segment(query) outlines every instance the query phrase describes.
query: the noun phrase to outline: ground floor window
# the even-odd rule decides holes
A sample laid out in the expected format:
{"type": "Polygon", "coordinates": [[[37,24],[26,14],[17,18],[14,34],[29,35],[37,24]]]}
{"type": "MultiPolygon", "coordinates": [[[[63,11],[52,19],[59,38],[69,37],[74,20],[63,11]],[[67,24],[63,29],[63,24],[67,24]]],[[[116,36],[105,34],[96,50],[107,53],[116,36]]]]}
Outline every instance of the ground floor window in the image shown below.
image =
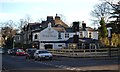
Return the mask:
{"type": "Polygon", "coordinates": [[[51,44],[46,44],[44,45],[45,49],[53,49],[53,45],[51,44]]]}

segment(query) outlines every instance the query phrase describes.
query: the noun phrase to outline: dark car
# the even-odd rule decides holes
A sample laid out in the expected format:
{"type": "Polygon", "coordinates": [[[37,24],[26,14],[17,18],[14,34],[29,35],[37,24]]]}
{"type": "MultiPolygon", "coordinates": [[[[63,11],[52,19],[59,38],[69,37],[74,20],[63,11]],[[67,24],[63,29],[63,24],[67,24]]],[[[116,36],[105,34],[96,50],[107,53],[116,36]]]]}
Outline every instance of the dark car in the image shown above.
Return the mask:
{"type": "Polygon", "coordinates": [[[34,58],[34,54],[36,50],[37,49],[27,49],[26,52],[25,58],[28,59],[33,59],[34,58]]]}
{"type": "Polygon", "coordinates": [[[26,52],[34,50],[37,50],[37,48],[28,48],[27,47],[26,52]]]}
{"type": "Polygon", "coordinates": [[[21,56],[26,54],[26,52],[22,49],[12,49],[11,54],[14,55],[21,56]]]}

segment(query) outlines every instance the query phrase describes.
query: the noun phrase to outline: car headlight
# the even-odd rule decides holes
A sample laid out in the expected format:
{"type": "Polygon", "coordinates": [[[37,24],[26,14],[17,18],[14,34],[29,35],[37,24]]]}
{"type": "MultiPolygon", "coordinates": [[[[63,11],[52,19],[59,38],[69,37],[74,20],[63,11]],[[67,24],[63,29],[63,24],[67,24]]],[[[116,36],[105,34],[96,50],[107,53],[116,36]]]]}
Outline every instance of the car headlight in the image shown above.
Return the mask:
{"type": "Polygon", "coordinates": [[[40,57],[46,57],[44,55],[40,55],[40,57]]]}

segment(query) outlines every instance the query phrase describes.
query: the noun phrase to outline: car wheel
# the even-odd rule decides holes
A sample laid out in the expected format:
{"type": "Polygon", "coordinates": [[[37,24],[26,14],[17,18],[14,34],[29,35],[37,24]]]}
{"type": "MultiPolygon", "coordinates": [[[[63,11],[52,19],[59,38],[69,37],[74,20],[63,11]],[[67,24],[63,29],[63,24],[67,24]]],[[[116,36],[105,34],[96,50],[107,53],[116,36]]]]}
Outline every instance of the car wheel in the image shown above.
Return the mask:
{"type": "Polygon", "coordinates": [[[17,56],[19,55],[15,54],[13,55],[17,56]]]}
{"type": "Polygon", "coordinates": [[[40,57],[37,58],[39,59],[37,60],[42,61],[42,58],[40,57]]]}
{"type": "Polygon", "coordinates": [[[38,55],[37,60],[40,61],[40,57],[38,55]]]}
{"type": "Polygon", "coordinates": [[[34,58],[35,61],[37,61],[37,58],[34,58]]]}
{"type": "Polygon", "coordinates": [[[53,58],[48,59],[51,61],[52,59],[53,58]]]}
{"type": "Polygon", "coordinates": [[[28,59],[27,55],[25,58],[26,59],[28,59]]]}

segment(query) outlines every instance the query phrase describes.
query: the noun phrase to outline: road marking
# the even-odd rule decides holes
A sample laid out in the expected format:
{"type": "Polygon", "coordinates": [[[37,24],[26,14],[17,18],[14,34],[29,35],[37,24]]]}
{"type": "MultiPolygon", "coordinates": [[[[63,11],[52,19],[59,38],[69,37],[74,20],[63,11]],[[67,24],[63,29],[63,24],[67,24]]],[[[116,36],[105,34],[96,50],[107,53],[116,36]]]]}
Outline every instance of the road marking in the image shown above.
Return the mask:
{"type": "Polygon", "coordinates": [[[64,69],[69,70],[73,70],[80,71],[81,69],[73,67],[62,65],[55,65],[48,63],[36,61],[34,62],[39,63],[46,65],[53,66],[55,67],[64,69]]]}

